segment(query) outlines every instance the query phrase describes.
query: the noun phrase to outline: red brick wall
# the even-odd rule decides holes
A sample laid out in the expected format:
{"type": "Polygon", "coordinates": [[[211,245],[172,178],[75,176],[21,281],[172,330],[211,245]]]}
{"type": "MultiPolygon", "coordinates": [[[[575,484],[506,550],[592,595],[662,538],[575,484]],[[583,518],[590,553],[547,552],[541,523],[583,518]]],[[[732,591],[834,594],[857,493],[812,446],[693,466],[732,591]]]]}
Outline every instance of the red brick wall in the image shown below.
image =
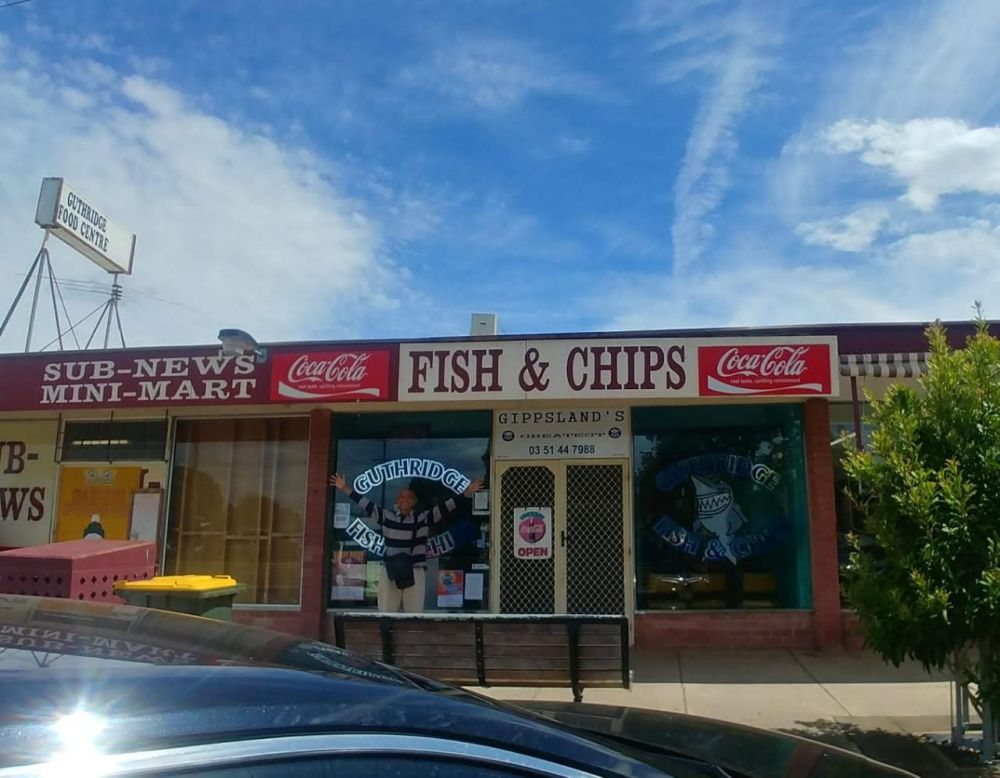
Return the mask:
{"type": "Polygon", "coordinates": [[[314,638],[314,634],[308,632],[303,628],[308,620],[303,618],[303,613],[298,610],[280,611],[276,610],[247,608],[246,609],[236,608],[233,612],[233,621],[236,623],[269,629],[300,636],[314,638]]]}
{"type": "Polygon", "coordinates": [[[331,415],[329,410],[317,409],[310,413],[309,446],[303,546],[303,560],[301,606],[301,634],[314,638],[320,638],[326,603],[324,587],[325,571],[325,541],[329,474],[331,415]]]}
{"type": "Polygon", "coordinates": [[[864,636],[862,628],[858,618],[855,612],[851,610],[843,610],[842,615],[843,642],[845,650],[852,652],[857,652],[863,650],[864,646],[864,636]]]}
{"type": "Polygon", "coordinates": [[[334,621],[333,613],[329,613],[324,620],[323,631],[321,639],[326,642],[332,645],[336,644],[334,621]]]}
{"type": "Polygon", "coordinates": [[[676,611],[657,613],[640,613],[635,615],[635,646],[641,648],[683,648],[694,647],[739,648],[786,648],[809,649],[814,647],[813,616],[810,611],[676,611]]]}
{"type": "Polygon", "coordinates": [[[829,408],[826,400],[808,400],[804,405],[804,428],[806,467],[809,494],[810,556],[812,578],[815,643],[816,648],[839,648],[844,644],[839,585],[839,568],[837,553],[835,498],[829,424],[829,408]]]}

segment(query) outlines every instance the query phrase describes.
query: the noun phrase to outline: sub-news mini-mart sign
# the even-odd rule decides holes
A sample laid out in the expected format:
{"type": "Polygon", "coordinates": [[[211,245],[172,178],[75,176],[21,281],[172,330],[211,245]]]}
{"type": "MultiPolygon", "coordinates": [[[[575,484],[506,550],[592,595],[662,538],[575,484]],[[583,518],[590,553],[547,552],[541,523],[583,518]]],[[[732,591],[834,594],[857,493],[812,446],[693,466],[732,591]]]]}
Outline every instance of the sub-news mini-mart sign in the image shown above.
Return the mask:
{"type": "Polygon", "coordinates": [[[135,246],[135,235],[124,227],[111,221],[104,210],[96,206],[93,201],[72,188],[61,178],[45,178],[42,183],[35,220],[38,225],[110,273],[131,274],[135,246]]]}

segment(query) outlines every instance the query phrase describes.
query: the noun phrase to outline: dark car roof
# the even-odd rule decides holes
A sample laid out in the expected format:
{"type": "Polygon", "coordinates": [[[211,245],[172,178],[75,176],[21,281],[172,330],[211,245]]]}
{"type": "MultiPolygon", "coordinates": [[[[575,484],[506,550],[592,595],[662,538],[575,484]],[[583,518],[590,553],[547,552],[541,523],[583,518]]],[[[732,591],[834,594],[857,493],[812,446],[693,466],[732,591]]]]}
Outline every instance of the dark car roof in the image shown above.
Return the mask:
{"type": "MultiPolygon", "coordinates": [[[[253,737],[324,732],[386,732],[442,735],[509,747],[583,767],[617,770],[627,761],[620,753],[545,720],[433,681],[421,678],[321,643],[255,628],[147,609],[0,594],[0,744],[0,765],[15,765],[44,760],[54,747],[53,720],[82,709],[108,723],[98,736],[106,753],[253,737]]],[[[629,774],[642,774],[641,765],[634,765],[629,774]]]]}
{"type": "Polygon", "coordinates": [[[687,717],[682,720],[651,711],[585,706],[529,712],[314,641],[253,627],[135,607],[0,594],[0,768],[46,761],[57,750],[60,733],[53,723],[85,721],[104,754],[257,738],[315,734],[372,733],[442,737],[515,751],[595,773],[637,776],[663,775],[653,764],[679,776],[705,773],[677,763],[676,753],[724,764],[742,774],[785,776],[787,765],[803,754],[830,776],[902,775],[854,755],[797,738],[687,717]],[[675,731],[676,737],[662,737],[664,727],[675,731]]]}

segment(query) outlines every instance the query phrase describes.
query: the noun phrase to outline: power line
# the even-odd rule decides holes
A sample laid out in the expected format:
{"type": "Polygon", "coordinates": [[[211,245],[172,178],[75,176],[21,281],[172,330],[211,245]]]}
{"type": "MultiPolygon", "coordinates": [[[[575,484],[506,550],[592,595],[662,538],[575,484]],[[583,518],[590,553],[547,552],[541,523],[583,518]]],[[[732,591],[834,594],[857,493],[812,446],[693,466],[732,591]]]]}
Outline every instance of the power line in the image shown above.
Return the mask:
{"type": "Polygon", "coordinates": [[[10,0],[10,1],[0,5],[0,9],[2,9],[22,4],[32,1],[30,0],[10,0]]]}

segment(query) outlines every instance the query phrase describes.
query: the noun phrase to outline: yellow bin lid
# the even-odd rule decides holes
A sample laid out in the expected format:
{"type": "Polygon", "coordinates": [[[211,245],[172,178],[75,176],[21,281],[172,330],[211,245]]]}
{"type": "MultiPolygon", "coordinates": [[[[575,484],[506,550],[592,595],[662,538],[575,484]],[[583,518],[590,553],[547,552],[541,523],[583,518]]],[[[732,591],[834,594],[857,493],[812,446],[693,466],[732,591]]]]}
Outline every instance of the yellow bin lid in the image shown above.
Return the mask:
{"type": "Polygon", "coordinates": [[[113,589],[130,591],[167,593],[180,591],[187,592],[208,592],[220,589],[231,589],[239,587],[237,581],[229,575],[178,575],[174,576],[160,576],[145,580],[123,581],[116,582],[113,589]]]}

